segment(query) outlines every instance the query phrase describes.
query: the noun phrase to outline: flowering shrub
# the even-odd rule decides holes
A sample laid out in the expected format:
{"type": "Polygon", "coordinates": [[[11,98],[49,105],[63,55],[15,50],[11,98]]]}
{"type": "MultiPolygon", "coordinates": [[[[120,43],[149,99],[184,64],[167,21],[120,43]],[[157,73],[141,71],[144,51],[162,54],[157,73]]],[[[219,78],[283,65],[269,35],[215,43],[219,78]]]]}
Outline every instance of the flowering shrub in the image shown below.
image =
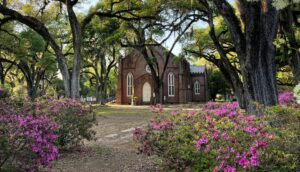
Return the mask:
{"type": "Polygon", "coordinates": [[[290,106],[296,103],[294,96],[294,93],[290,91],[282,91],[284,92],[280,92],[279,95],[279,105],[284,106],[290,106]]]}
{"type": "Polygon", "coordinates": [[[172,169],[182,171],[186,170],[199,171],[236,171],[254,169],[260,165],[261,159],[261,152],[267,148],[269,142],[272,137],[267,131],[266,123],[263,121],[264,117],[258,118],[240,113],[237,103],[228,103],[222,104],[210,102],[206,105],[201,112],[171,112],[171,114],[164,114],[160,105],[152,109],[156,114],[154,118],[150,122],[148,127],[145,131],[137,128],[134,132],[134,138],[141,143],[139,151],[148,155],[155,154],[159,156],[162,160],[162,166],[168,170],[172,169]]]}
{"type": "Polygon", "coordinates": [[[92,139],[95,133],[91,128],[95,120],[94,115],[91,115],[91,111],[79,102],[71,99],[65,99],[57,100],[50,97],[44,97],[33,103],[32,102],[19,99],[14,100],[6,99],[0,101],[0,171],[4,170],[11,171],[36,171],[40,165],[46,166],[50,164],[50,162],[57,159],[59,150],[64,150],[72,148],[79,145],[84,139],[92,139]]]}
{"type": "Polygon", "coordinates": [[[269,143],[269,147],[264,151],[262,159],[263,160],[262,165],[264,171],[300,171],[300,153],[299,155],[300,149],[300,109],[293,107],[277,106],[266,108],[265,113],[269,115],[267,115],[267,120],[270,124],[269,129],[275,136],[273,140],[269,143]]]}
{"type": "Polygon", "coordinates": [[[52,118],[58,123],[60,127],[58,133],[58,141],[57,143],[60,148],[66,150],[74,148],[84,141],[84,139],[89,140],[94,139],[95,132],[91,129],[95,122],[95,116],[93,115],[91,110],[86,107],[80,102],[76,100],[70,99],[63,99],[57,100],[50,97],[44,97],[38,100],[40,102],[35,105],[36,109],[36,112],[40,113],[47,112],[51,118],[52,118]]]}
{"type": "Polygon", "coordinates": [[[58,125],[51,119],[46,115],[41,115],[35,116],[32,114],[25,114],[19,113],[15,111],[15,107],[2,101],[0,104],[0,171],[7,169],[8,170],[26,170],[36,171],[40,165],[47,166],[52,161],[57,159],[58,155],[58,149],[55,144],[57,138],[56,133],[58,129],[58,125]]]}

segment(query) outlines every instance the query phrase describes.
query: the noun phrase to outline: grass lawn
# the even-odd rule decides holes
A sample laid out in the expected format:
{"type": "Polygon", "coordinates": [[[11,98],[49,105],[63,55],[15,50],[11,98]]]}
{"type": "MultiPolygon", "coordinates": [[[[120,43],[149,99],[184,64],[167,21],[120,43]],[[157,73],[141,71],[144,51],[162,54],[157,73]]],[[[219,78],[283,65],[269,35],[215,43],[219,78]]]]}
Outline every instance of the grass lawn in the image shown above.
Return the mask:
{"type": "Polygon", "coordinates": [[[153,115],[153,113],[149,110],[151,109],[145,109],[127,108],[121,108],[105,106],[97,106],[99,107],[95,107],[95,111],[97,115],[103,116],[120,117],[148,117],[153,115]]]}

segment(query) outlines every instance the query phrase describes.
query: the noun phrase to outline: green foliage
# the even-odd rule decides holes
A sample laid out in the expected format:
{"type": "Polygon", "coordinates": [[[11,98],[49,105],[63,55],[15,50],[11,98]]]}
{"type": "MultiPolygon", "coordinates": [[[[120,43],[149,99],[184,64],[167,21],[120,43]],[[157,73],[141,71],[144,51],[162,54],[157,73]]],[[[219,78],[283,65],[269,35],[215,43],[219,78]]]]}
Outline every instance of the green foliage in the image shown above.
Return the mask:
{"type": "Polygon", "coordinates": [[[300,109],[288,107],[275,106],[275,107],[266,108],[265,112],[267,115],[267,119],[270,124],[269,128],[270,132],[274,133],[274,138],[269,144],[269,149],[266,150],[263,155],[263,170],[270,171],[278,172],[285,171],[285,172],[292,171],[300,171],[300,166],[299,162],[300,158],[300,143],[299,145],[300,139],[300,109]]]}
{"type": "Polygon", "coordinates": [[[230,95],[229,89],[230,91],[230,87],[229,85],[225,79],[223,75],[219,70],[215,68],[212,68],[208,70],[208,79],[210,95],[212,99],[215,99],[217,94],[221,94],[225,95],[229,93],[230,95]]]}
{"type": "Polygon", "coordinates": [[[9,97],[9,92],[7,90],[0,87],[0,99],[6,98],[9,97]]]}
{"type": "Polygon", "coordinates": [[[292,4],[299,4],[300,2],[300,0],[274,0],[273,3],[273,4],[276,8],[280,10],[281,9],[283,9],[292,4]]]}

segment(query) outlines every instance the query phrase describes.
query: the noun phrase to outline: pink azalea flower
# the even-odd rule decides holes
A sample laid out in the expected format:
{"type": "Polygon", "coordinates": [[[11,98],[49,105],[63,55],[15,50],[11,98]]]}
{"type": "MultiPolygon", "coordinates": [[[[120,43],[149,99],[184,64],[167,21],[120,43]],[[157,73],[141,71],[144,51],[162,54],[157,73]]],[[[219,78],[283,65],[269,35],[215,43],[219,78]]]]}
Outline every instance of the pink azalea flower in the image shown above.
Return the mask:
{"type": "Polygon", "coordinates": [[[178,113],[176,111],[172,111],[171,114],[172,116],[176,116],[178,113]]]}

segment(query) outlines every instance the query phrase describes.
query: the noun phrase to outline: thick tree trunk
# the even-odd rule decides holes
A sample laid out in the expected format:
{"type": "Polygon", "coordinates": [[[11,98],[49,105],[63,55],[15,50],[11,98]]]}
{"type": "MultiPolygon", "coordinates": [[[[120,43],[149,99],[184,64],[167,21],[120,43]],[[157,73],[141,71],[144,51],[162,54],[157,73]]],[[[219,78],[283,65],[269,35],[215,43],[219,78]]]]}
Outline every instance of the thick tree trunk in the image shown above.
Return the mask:
{"type": "Polygon", "coordinates": [[[276,105],[278,102],[277,90],[275,72],[276,72],[275,65],[275,50],[273,42],[277,32],[277,11],[272,5],[272,0],[254,1],[240,1],[240,12],[244,15],[243,22],[244,20],[245,33],[242,32],[241,25],[232,8],[225,0],[213,0],[214,3],[223,17],[233,38],[237,54],[240,60],[242,74],[243,78],[245,101],[247,111],[258,115],[254,102],[267,106],[276,105]]]}
{"type": "MultiPolygon", "coordinates": [[[[268,106],[275,105],[278,103],[277,90],[276,78],[275,55],[275,49],[273,43],[276,36],[277,30],[277,13],[276,9],[272,6],[272,2],[268,0],[266,6],[261,5],[262,2],[254,2],[249,4],[247,10],[247,15],[245,18],[246,51],[246,60],[241,62],[242,73],[244,80],[244,88],[246,91],[246,98],[257,102],[263,105],[268,106]]],[[[254,107],[250,107],[247,109],[251,109],[254,107]]]]}
{"type": "Polygon", "coordinates": [[[76,16],[76,15],[73,10],[73,6],[72,6],[69,4],[67,4],[67,9],[69,17],[68,16],[71,27],[73,39],[73,43],[74,55],[72,72],[71,87],[71,97],[74,99],[79,99],[80,97],[80,72],[82,63],[81,50],[81,42],[82,36],[81,27],[76,16]]]}

